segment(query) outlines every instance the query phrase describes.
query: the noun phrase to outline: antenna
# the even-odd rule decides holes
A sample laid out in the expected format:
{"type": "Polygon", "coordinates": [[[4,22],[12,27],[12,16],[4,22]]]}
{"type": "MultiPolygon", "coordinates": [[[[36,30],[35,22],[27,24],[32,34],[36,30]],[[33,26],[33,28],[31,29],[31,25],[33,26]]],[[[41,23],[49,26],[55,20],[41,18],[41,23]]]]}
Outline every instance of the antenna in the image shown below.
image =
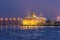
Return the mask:
{"type": "Polygon", "coordinates": [[[31,17],[36,17],[35,12],[32,12],[31,15],[31,17]]]}
{"type": "Polygon", "coordinates": [[[40,13],[40,17],[44,16],[42,15],[44,14],[40,13]]]}

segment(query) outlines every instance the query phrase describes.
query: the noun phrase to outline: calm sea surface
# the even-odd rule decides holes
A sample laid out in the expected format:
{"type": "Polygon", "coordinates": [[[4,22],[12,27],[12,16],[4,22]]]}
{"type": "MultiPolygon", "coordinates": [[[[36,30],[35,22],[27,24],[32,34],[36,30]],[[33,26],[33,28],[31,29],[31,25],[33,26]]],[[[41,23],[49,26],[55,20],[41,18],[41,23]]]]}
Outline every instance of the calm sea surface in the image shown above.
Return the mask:
{"type": "Polygon", "coordinates": [[[19,26],[0,26],[0,40],[60,40],[60,26],[53,26],[55,27],[51,26],[47,26],[43,27],[42,25],[42,27],[38,26],[40,27],[35,26],[37,27],[30,27],[26,26],[28,27],[23,26],[25,27],[19,26]]]}

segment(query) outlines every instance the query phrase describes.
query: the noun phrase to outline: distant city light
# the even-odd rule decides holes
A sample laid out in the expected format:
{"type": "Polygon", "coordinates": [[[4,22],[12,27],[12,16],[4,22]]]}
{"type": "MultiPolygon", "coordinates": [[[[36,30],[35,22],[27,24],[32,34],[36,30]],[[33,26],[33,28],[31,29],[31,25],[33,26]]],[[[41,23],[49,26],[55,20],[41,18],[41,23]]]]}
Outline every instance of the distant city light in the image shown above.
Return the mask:
{"type": "Polygon", "coordinates": [[[13,20],[16,20],[16,18],[13,18],[13,20]]]}
{"type": "Polygon", "coordinates": [[[3,19],[4,18],[0,18],[1,22],[3,19]]]}
{"type": "Polygon", "coordinates": [[[57,21],[60,21],[60,16],[57,16],[57,21]]]}
{"type": "Polygon", "coordinates": [[[17,19],[20,20],[20,18],[17,19]]]}
{"type": "Polygon", "coordinates": [[[9,20],[12,20],[12,18],[9,18],[9,20]]]}
{"type": "Polygon", "coordinates": [[[5,18],[6,22],[8,19],[9,18],[5,18]]]}

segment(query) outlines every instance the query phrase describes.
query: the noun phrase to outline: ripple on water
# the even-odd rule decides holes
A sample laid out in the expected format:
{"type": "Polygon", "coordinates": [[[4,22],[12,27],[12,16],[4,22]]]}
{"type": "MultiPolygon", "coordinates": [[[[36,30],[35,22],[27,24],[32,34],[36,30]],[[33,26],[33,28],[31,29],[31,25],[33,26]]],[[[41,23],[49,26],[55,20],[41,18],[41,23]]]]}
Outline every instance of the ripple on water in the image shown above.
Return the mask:
{"type": "Polygon", "coordinates": [[[2,26],[2,28],[0,28],[0,39],[3,40],[56,40],[54,39],[59,40],[60,38],[60,28],[59,27],[57,28],[53,28],[47,27],[49,28],[45,27],[47,28],[42,28],[30,29],[24,30],[20,30],[20,26],[18,27],[7,27],[7,29],[4,29],[6,28],[2,26]]]}

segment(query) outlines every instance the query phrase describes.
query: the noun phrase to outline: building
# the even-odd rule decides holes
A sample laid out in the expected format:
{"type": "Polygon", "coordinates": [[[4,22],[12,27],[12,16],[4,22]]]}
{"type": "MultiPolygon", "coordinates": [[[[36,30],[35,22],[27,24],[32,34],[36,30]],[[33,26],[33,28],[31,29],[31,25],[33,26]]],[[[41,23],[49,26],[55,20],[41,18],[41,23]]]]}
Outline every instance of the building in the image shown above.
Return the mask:
{"type": "Polygon", "coordinates": [[[30,16],[29,14],[29,16],[24,18],[22,22],[23,22],[23,25],[30,25],[28,26],[33,25],[41,25],[45,23],[46,22],[46,18],[42,17],[41,15],[41,17],[37,17],[33,11],[30,16]]]}

